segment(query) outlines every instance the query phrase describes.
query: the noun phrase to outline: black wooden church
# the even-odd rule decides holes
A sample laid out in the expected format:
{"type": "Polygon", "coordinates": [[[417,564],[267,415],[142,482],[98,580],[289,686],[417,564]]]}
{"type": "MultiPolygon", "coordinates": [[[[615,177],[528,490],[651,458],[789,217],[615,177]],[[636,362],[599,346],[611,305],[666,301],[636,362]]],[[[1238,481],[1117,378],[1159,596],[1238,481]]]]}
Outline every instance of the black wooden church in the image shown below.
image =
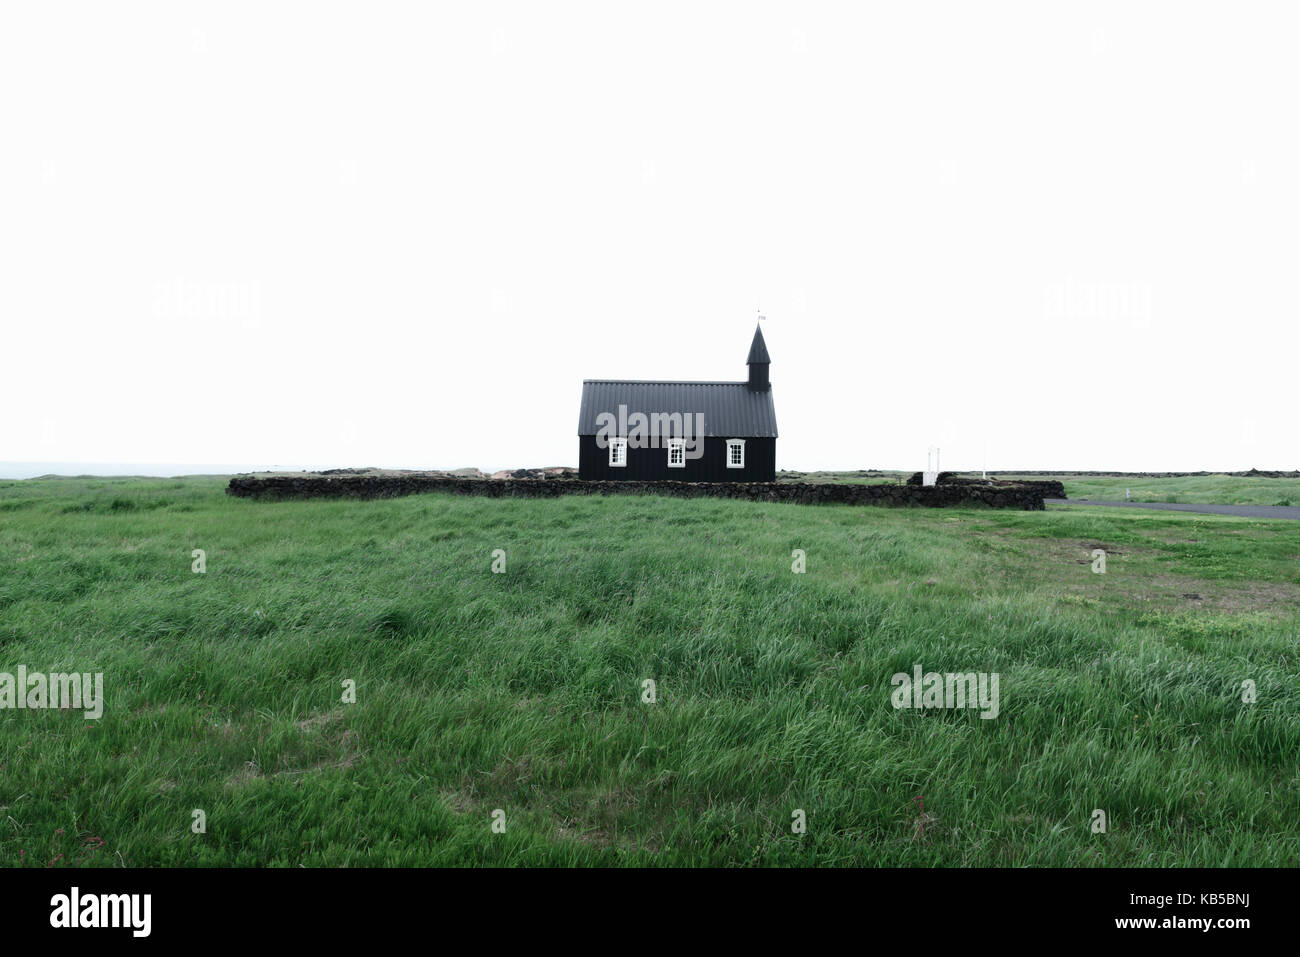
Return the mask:
{"type": "Polygon", "coordinates": [[[583,380],[579,425],[579,476],[585,480],[675,480],[697,482],[770,482],[775,480],[775,442],[778,435],[769,376],[770,360],[760,327],[756,329],[748,357],[748,379],[741,382],[583,380]]]}

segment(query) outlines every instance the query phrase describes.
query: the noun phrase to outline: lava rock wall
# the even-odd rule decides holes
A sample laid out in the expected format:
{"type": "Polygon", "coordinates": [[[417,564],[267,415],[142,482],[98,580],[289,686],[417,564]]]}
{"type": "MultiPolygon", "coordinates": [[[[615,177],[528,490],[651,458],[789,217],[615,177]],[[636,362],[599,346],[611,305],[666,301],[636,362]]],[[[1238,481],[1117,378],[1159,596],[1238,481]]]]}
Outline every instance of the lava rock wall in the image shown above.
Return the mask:
{"type": "Polygon", "coordinates": [[[316,497],[373,499],[436,492],[495,497],[556,497],[562,495],[637,494],[742,499],[747,501],[916,507],[983,507],[1044,510],[1044,491],[1027,483],[993,485],[956,483],[928,487],[900,484],[738,483],[695,483],[668,481],[581,481],[566,479],[524,479],[486,480],[423,476],[341,476],[280,476],[231,478],[226,493],[240,497],[275,500],[316,497]]]}

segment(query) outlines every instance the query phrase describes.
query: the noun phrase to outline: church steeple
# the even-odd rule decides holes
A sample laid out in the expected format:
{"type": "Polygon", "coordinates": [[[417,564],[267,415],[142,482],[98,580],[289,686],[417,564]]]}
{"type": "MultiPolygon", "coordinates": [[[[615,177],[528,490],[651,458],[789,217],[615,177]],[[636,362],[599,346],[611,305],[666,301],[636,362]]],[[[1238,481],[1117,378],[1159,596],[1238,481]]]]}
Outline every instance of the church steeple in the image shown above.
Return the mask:
{"type": "Polygon", "coordinates": [[[747,360],[749,371],[747,386],[752,391],[770,391],[769,371],[770,360],[760,326],[756,329],[747,360]]]}

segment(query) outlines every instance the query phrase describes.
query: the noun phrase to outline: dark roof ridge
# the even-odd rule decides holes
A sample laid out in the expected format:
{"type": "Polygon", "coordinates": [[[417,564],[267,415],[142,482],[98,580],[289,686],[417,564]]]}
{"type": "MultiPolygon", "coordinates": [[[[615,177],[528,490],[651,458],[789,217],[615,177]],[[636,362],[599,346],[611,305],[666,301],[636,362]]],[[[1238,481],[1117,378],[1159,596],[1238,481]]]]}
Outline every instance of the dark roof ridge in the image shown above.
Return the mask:
{"type": "Polygon", "coordinates": [[[583,379],[583,383],[606,383],[660,385],[708,385],[713,386],[726,385],[747,386],[747,381],[723,380],[636,380],[601,378],[583,379]]]}

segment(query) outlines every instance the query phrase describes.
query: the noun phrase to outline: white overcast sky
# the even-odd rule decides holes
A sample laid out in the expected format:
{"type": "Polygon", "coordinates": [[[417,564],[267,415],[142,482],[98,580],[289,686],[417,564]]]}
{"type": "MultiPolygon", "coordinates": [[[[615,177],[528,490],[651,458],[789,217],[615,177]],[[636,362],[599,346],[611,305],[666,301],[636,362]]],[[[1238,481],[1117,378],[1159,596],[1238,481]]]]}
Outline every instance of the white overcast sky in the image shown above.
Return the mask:
{"type": "Polygon", "coordinates": [[[779,429],[778,468],[921,468],[929,446],[942,446],[944,468],[1019,469],[1183,470],[1300,467],[1296,398],[1300,317],[1300,7],[1281,3],[655,3],[4,3],[0,16],[0,461],[483,468],[576,464],[578,404],[582,378],[741,379],[758,308],[763,310],[779,429]]]}

